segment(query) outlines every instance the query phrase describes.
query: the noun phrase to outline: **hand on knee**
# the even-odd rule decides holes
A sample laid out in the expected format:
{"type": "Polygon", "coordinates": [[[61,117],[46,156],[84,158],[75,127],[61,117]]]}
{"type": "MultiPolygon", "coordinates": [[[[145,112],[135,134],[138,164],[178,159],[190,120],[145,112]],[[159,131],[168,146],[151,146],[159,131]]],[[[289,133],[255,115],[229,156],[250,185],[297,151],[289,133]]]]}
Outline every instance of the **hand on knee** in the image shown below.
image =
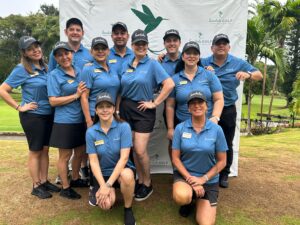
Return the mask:
{"type": "Polygon", "coordinates": [[[108,197],[106,199],[102,201],[98,204],[101,209],[103,210],[107,210],[111,209],[112,205],[111,199],[108,197]]]}

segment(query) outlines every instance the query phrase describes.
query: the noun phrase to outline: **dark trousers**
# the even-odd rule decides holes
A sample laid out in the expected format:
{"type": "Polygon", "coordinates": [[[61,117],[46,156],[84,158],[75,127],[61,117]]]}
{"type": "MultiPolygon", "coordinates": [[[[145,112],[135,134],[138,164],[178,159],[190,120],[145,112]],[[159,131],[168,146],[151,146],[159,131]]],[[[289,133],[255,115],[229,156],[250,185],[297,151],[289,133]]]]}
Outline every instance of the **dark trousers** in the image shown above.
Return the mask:
{"type": "Polygon", "coordinates": [[[225,168],[220,172],[221,176],[223,175],[227,175],[230,173],[230,169],[233,159],[233,147],[232,149],[233,144],[232,144],[235,133],[236,124],[236,120],[237,114],[235,105],[230,105],[232,106],[225,106],[223,109],[220,119],[219,124],[222,128],[225,136],[228,147],[227,156],[227,160],[225,168]]]}

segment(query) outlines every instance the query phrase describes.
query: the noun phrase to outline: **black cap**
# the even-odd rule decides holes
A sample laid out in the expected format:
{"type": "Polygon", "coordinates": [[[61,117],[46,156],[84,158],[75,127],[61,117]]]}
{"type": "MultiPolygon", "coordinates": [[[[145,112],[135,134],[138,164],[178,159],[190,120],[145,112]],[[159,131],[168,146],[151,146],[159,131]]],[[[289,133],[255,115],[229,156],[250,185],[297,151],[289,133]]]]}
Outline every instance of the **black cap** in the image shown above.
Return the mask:
{"type": "Polygon", "coordinates": [[[218,34],[213,38],[212,45],[215,45],[218,41],[223,40],[224,40],[228,43],[230,43],[228,36],[225,34],[218,34]]]}
{"type": "Polygon", "coordinates": [[[62,42],[60,41],[56,43],[53,50],[53,55],[55,55],[58,49],[64,49],[68,51],[73,51],[73,50],[69,45],[67,42],[62,42]]]}
{"type": "Polygon", "coordinates": [[[72,25],[79,25],[83,30],[83,25],[80,19],[76,18],[70,18],[66,23],[66,29],[67,29],[72,25]]]}
{"type": "Polygon", "coordinates": [[[128,31],[126,24],[122,22],[117,22],[113,24],[112,27],[112,31],[113,31],[118,28],[120,28],[125,31],[128,31]]]}
{"type": "Polygon", "coordinates": [[[198,43],[193,41],[190,41],[186,43],[183,48],[182,52],[186,52],[187,50],[192,48],[197,50],[200,55],[200,48],[198,43]]]}
{"type": "Polygon", "coordinates": [[[187,102],[189,105],[190,101],[191,101],[195,99],[199,99],[204,101],[207,102],[205,95],[201,92],[199,91],[195,91],[191,92],[188,96],[187,102]]]}
{"type": "Polygon", "coordinates": [[[41,43],[34,38],[30,36],[22,36],[19,41],[19,48],[24,50],[28,48],[31,44],[35,43],[39,44],[41,43]]]}
{"type": "Polygon", "coordinates": [[[178,31],[174,29],[169,29],[171,30],[166,31],[164,37],[163,38],[164,42],[168,37],[172,36],[176,36],[180,41],[181,39],[181,38],[178,31]]]}
{"type": "Polygon", "coordinates": [[[99,44],[103,45],[108,48],[108,44],[106,39],[101,37],[97,37],[93,39],[92,42],[91,46],[92,48],[97,45],[99,44]]]}
{"type": "Polygon", "coordinates": [[[132,44],[137,43],[135,42],[143,41],[147,43],[148,43],[148,39],[147,35],[143,30],[139,29],[133,32],[131,40],[132,44]]]}
{"type": "Polygon", "coordinates": [[[96,108],[98,104],[102,102],[107,102],[113,105],[115,105],[115,103],[113,99],[109,93],[107,92],[101,92],[103,93],[99,93],[96,98],[96,102],[95,106],[96,108]]]}

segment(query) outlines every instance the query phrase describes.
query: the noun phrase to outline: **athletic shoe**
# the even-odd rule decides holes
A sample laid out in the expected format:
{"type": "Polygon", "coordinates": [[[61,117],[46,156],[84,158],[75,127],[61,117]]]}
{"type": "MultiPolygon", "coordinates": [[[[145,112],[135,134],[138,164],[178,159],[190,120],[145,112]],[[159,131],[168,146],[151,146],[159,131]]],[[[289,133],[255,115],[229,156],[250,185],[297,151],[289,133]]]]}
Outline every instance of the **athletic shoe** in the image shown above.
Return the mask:
{"type": "Polygon", "coordinates": [[[71,180],[70,182],[70,186],[73,187],[89,187],[89,185],[87,181],[85,180],[83,180],[79,178],[76,180],[71,180]]]}
{"type": "Polygon", "coordinates": [[[32,189],[32,190],[31,194],[36,196],[41,199],[51,198],[52,196],[52,194],[46,190],[46,189],[41,183],[40,185],[32,189]]]}
{"type": "Polygon", "coordinates": [[[153,192],[152,184],[151,183],[149,187],[148,188],[145,184],[141,184],[141,187],[140,187],[135,195],[135,200],[138,201],[142,201],[147,199],[153,192]]]}
{"type": "Polygon", "coordinates": [[[89,195],[89,204],[92,206],[97,206],[96,191],[97,193],[99,186],[98,188],[96,187],[90,186],[89,195]]]}
{"type": "Polygon", "coordinates": [[[69,187],[65,189],[61,189],[60,194],[60,196],[70,199],[76,200],[74,199],[80,199],[81,197],[81,195],[79,194],[70,187],[69,187]]]}
{"type": "Polygon", "coordinates": [[[188,217],[192,210],[192,203],[189,204],[181,206],[179,210],[179,214],[183,217],[188,217]]]}
{"type": "Polygon", "coordinates": [[[62,183],[60,176],[58,175],[55,180],[55,183],[61,185],[62,183]]]}
{"type": "Polygon", "coordinates": [[[228,175],[226,174],[220,174],[219,181],[219,186],[223,188],[228,188],[229,184],[228,179],[228,175]]]}
{"type": "Polygon", "coordinates": [[[134,192],[135,194],[139,192],[137,191],[141,188],[142,184],[139,184],[139,181],[137,180],[136,179],[134,192]]]}
{"type": "Polygon", "coordinates": [[[60,188],[55,185],[51,183],[47,180],[46,182],[42,184],[47,191],[54,192],[60,192],[61,188],[60,188]]]}
{"type": "Polygon", "coordinates": [[[136,222],[134,217],[133,212],[131,208],[127,208],[127,210],[125,207],[124,212],[124,224],[127,225],[136,225],[136,222]]]}
{"type": "Polygon", "coordinates": [[[81,177],[81,179],[86,180],[90,179],[89,178],[89,170],[87,166],[86,166],[82,168],[81,167],[79,173],[81,177]]]}

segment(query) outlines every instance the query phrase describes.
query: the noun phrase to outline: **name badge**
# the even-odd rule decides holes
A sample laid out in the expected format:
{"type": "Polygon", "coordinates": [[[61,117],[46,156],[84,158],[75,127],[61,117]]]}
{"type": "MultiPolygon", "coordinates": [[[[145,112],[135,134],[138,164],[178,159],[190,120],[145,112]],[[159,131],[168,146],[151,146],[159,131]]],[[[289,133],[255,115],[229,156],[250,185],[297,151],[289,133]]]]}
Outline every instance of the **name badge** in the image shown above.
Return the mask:
{"type": "Polygon", "coordinates": [[[108,61],[110,62],[109,63],[113,64],[111,63],[117,63],[117,59],[112,59],[108,61]]]}
{"type": "Polygon", "coordinates": [[[192,136],[192,134],[190,133],[184,132],[182,135],[183,138],[188,138],[189,140],[192,136]]]}
{"type": "Polygon", "coordinates": [[[30,73],[30,77],[33,77],[38,75],[40,74],[36,71],[34,72],[31,74],[30,73]]]}
{"type": "Polygon", "coordinates": [[[72,79],[71,79],[67,81],[70,85],[71,84],[75,81],[72,79]]]}
{"type": "Polygon", "coordinates": [[[102,72],[101,69],[94,69],[94,72],[97,73],[101,73],[102,72]]]}
{"type": "Polygon", "coordinates": [[[127,69],[127,71],[125,72],[132,73],[133,71],[133,69],[127,69]]]}
{"type": "Polygon", "coordinates": [[[102,145],[104,144],[104,140],[99,140],[94,142],[95,146],[102,145]]]}
{"type": "Polygon", "coordinates": [[[181,81],[179,81],[181,82],[178,84],[183,85],[187,84],[187,81],[185,80],[181,81]]]}

